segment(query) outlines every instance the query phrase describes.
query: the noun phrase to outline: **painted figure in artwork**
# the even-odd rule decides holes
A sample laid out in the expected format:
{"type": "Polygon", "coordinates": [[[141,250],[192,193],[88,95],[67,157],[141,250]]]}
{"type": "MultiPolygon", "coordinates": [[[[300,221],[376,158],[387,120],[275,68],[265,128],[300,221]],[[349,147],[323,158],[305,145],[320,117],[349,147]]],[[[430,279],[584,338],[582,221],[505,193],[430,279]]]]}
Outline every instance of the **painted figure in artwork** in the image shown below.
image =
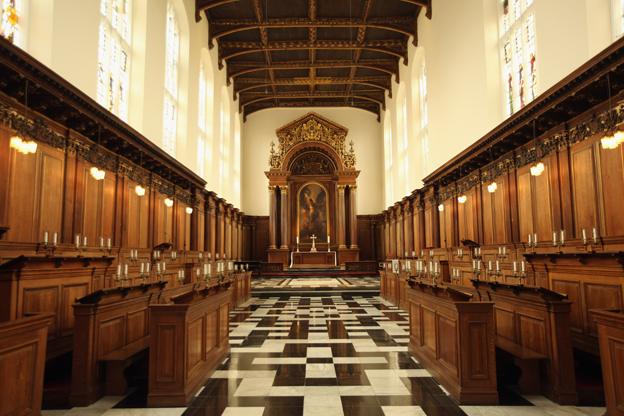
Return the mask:
{"type": "Polygon", "coordinates": [[[302,240],[309,240],[312,235],[316,235],[320,241],[326,241],[327,237],[327,197],[325,189],[317,183],[308,183],[300,191],[298,200],[299,212],[299,235],[302,240]]]}

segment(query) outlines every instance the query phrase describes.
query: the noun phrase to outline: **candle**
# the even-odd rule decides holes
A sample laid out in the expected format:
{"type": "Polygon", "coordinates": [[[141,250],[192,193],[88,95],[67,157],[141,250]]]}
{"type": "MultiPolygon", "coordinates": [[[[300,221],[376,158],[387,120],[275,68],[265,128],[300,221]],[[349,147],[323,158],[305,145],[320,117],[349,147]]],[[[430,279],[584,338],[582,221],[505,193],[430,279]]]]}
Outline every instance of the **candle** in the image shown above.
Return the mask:
{"type": "Polygon", "coordinates": [[[327,237],[327,242],[329,245],[331,240],[329,234],[327,237]]]}
{"type": "Polygon", "coordinates": [[[478,260],[477,263],[477,270],[481,270],[481,260],[478,260]]]}
{"type": "Polygon", "coordinates": [[[565,230],[561,230],[560,233],[560,240],[562,245],[565,244],[565,230]]]}
{"type": "Polygon", "coordinates": [[[533,241],[534,245],[537,245],[538,243],[537,233],[534,233],[533,236],[533,241]]]}
{"type": "Polygon", "coordinates": [[[210,276],[212,275],[211,270],[211,264],[206,265],[208,266],[208,275],[210,276]]]}
{"type": "Polygon", "coordinates": [[[100,237],[100,247],[103,248],[104,246],[104,238],[102,237],[100,237]]]}
{"type": "Polygon", "coordinates": [[[151,265],[148,261],[146,264],[146,272],[149,273],[150,273],[151,265]]]}
{"type": "Polygon", "coordinates": [[[47,245],[48,241],[48,231],[45,231],[44,234],[43,238],[43,242],[47,245]]]}
{"type": "Polygon", "coordinates": [[[498,260],[496,260],[496,271],[500,271],[500,264],[498,260]]]}
{"type": "Polygon", "coordinates": [[[121,274],[121,266],[122,265],[118,264],[117,269],[117,276],[120,276],[121,274]]]}
{"type": "Polygon", "coordinates": [[[557,244],[557,234],[554,230],[553,232],[553,245],[556,246],[557,244]]]}
{"type": "Polygon", "coordinates": [[[299,236],[296,236],[296,243],[299,244],[299,240],[300,242],[299,237],[299,236]]]}
{"type": "Polygon", "coordinates": [[[492,270],[492,261],[490,260],[488,260],[488,270],[492,270]]]}
{"type": "Polygon", "coordinates": [[[78,233],[75,237],[75,244],[76,248],[79,248],[80,246],[80,236],[78,233]]]}
{"type": "Polygon", "coordinates": [[[523,261],[525,260],[521,261],[521,270],[524,274],[525,270],[525,261],[523,261]]]}
{"type": "Polygon", "coordinates": [[[198,254],[198,258],[201,259],[203,258],[203,253],[201,252],[199,253],[198,254]]]}
{"type": "Polygon", "coordinates": [[[143,274],[144,272],[144,267],[145,267],[144,263],[141,263],[140,266],[140,273],[143,274]]]}
{"type": "Polygon", "coordinates": [[[84,236],[83,239],[83,246],[86,247],[87,245],[87,236],[84,236]]]}
{"type": "Polygon", "coordinates": [[[532,244],[532,235],[530,234],[528,234],[528,243],[530,247],[532,244]]]}
{"type": "Polygon", "coordinates": [[[53,245],[56,246],[58,241],[58,236],[57,232],[54,232],[53,237],[53,245]]]}
{"type": "Polygon", "coordinates": [[[128,264],[125,264],[124,267],[124,275],[127,276],[128,276],[128,264]]]}
{"type": "Polygon", "coordinates": [[[166,264],[163,260],[162,264],[162,268],[163,272],[166,271],[166,264]]]}
{"type": "Polygon", "coordinates": [[[415,251],[412,251],[412,257],[416,257],[415,251]]]}
{"type": "Polygon", "coordinates": [[[111,249],[111,238],[107,238],[107,248],[110,249],[111,249]]]}
{"type": "Polygon", "coordinates": [[[598,238],[598,232],[596,227],[595,226],[592,230],[592,236],[594,244],[597,244],[598,238]]]}
{"type": "Polygon", "coordinates": [[[161,265],[160,263],[156,263],[157,267],[157,272],[160,273],[161,271],[161,265]]]}
{"type": "Polygon", "coordinates": [[[583,244],[587,244],[587,240],[586,231],[583,227],[582,232],[582,236],[583,244]]]}
{"type": "Polygon", "coordinates": [[[516,273],[517,271],[517,265],[516,261],[513,261],[513,272],[516,273]]]}

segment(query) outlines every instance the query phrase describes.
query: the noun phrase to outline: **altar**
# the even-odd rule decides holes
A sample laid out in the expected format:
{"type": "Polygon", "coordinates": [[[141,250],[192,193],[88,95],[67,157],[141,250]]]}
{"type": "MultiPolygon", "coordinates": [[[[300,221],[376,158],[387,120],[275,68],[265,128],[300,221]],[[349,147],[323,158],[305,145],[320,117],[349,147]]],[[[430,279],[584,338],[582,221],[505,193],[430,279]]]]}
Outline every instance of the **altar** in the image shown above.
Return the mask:
{"type": "Polygon", "coordinates": [[[291,252],[291,259],[290,268],[320,268],[337,267],[337,256],[335,251],[308,251],[304,252],[300,251],[291,252]]]}

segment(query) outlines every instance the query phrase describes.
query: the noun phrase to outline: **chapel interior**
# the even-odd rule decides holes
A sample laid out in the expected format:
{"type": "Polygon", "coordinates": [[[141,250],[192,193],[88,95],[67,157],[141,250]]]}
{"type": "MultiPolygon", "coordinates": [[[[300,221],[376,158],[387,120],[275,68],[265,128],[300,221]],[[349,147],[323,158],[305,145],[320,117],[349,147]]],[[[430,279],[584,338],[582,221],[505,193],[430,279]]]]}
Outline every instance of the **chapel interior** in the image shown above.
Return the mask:
{"type": "Polygon", "coordinates": [[[373,416],[624,415],[624,0],[0,0],[0,416],[373,416]]]}

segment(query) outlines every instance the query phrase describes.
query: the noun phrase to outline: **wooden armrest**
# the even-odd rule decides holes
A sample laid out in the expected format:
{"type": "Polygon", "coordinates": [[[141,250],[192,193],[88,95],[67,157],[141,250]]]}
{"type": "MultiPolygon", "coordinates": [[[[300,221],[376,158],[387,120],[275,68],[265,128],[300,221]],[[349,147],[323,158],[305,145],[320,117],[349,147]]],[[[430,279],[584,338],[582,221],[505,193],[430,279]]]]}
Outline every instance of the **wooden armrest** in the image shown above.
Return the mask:
{"type": "Polygon", "coordinates": [[[524,360],[537,360],[546,359],[549,358],[545,355],[526,347],[524,347],[511,341],[501,337],[497,337],[496,344],[497,347],[513,355],[514,356],[524,360]]]}

